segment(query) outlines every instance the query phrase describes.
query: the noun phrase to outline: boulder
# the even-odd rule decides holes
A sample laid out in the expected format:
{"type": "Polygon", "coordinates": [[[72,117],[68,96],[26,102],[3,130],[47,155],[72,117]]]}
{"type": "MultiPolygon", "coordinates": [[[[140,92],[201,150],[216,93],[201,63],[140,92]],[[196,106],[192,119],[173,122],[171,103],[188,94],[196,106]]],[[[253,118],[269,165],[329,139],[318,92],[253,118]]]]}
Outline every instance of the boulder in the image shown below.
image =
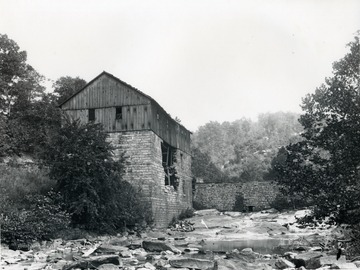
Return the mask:
{"type": "Polygon", "coordinates": [[[101,265],[96,269],[101,270],[119,270],[119,266],[112,264],[104,264],[102,265],[101,265]]]}
{"type": "Polygon", "coordinates": [[[254,252],[253,251],[251,248],[246,248],[240,251],[240,252],[236,249],[226,254],[226,258],[234,260],[239,260],[251,263],[255,262],[256,259],[259,258],[259,254],[254,252]]]}
{"type": "Polygon", "coordinates": [[[192,268],[204,270],[215,270],[216,268],[216,263],[213,261],[204,259],[186,258],[183,257],[181,258],[170,259],[169,262],[172,267],[179,268],[192,268]]]}
{"type": "Polygon", "coordinates": [[[275,265],[278,269],[295,268],[295,265],[291,262],[283,258],[279,258],[275,263],[275,265]]]}
{"type": "Polygon", "coordinates": [[[181,251],[180,251],[174,247],[171,246],[163,242],[155,241],[143,241],[142,244],[142,246],[145,250],[153,252],[159,252],[169,250],[175,253],[181,253],[181,251]]]}
{"type": "Polygon", "coordinates": [[[321,257],[316,256],[318,257],[313,257],[305,261],[305,265],[306,269],[315,269],[319,268],[324,264],[321,261],[321,257]]]}
{"type": "Polygon", "coordinates": [[[104,245],[104,244],[100,246],[95,250],[98,252],[105,254],[118,254],[127,250],[129,249],[123,246],[111,245],[104,245]]]}
{"type": "Polygon", "coordinates": [[[82,269],[87,269],[90,265],[93,267],[98,267],[101,265],[105,264],[109,264],[120,265],[120,261],[119,256],[115,255],[103,255],[101,256],[94,256],[89,258],[83,259],[83,258],[78,261],[72,263],[63,267],[63,270],[67,270],[79,268],[82,269]]]}

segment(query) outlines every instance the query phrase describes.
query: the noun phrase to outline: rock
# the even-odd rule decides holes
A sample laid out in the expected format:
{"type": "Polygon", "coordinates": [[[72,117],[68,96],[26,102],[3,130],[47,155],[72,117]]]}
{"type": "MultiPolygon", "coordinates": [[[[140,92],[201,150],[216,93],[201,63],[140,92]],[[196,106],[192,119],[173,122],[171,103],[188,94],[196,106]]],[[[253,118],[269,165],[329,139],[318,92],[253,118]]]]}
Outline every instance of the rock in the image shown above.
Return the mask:
{"type": "Polygon", "coordinates": [[[278,269],[295,268],[295,265],[291,262],[283,258],[279,258],[275,263],[275,265],[278,269]]]}
{"type": "Polygon", "coordinates": [[[101,270],[119,270],[119,266],[112,264],[104,264],[102,265],[101,265],[96,269],[101,270]]]}
{"type": "Polygon", "coordinates": [[[144,265],[146,269],[155,270],[156,270],[156,267],[151,264],[152,263],[146,262],[148,263],[144,263],[146,264],[144,265]]]}
{"type": "Polygon", "coordinates": [[[123,250],[125,251],[121,251],[119,254],[121,257],[126,258],[131,258],[132,257],[132,253],[128,250],[123,250]]]}
{"type": "Polygon", "coordinates": [[[262,211],[262,213],[267,213],[272,214],[279,213],[279,211],[274,208],[272,208],[262,211]]]}
{"type": "Polygon", "coordinates": [[[322,258],[320,257],[314,257],[312,258],[311,258],[305,261],[305,265],[306,269],[315,269],[319,268],[323,265],[320,260],[322,258]]]}
{"type": "Polygon", "coordinates": [[[244,215],[240,212],[227,211],[223,214],[230,216],[231,217],[238,217],[244,215]]]}
{"type": "Polygon", "coordinates": [[[158,252],[169,250],[175,253],[181,253],[181,251],[180,251],[174,247],[171,246],[163,242],[155,241],[144,241],[142,242],[142,246],[145,250],[149,251],[153,251],[158,252]]]}
{"type": "Polygon", "coordinates": [[[207,260],[203,259],[187,258],[178,258],[174,259],[170,259],[169,261],[170,265],[176,268],[192,268],[204,270],[214,270],[216,269],[216,265],[214,261],[207,260]]]}
{"type": "Polygon", "coordinates": [[[194,253],[198,253],[199,252],[199,248],[196,248],[188,247],[184,249],[184,252],[194,253]]]}
{"type": "Polygon", "coordinates": [[[306,264],[305,260],[296,258],[292,258],[288,260],[294,264],[296,268],[305,267],[306,265],[306,264]]]}
{"type": "Polygon", "coordinates": [[[321,266],[322,265],[330,265],[338,263],[346,263],[346,259],[345,256],[341,256],[337,261],[336,256],[337,255],[328,256],[324,255],[326,256],[323,256],[319,258],[321,266]]]}
{"type": "Polygon", "coordinates": [[[233,261],[225,259],[221,259],[221,258],[216,260],[217,264],[217,269],[220,270],[256,270],[270,270],[274,269],[269,265],[264,263],[256,263],[256,264],[244,262],[245,261],[233,261]]]}
{"type": "Polygon", "coordinates": [[[251,263],[255,262],[256,259],[259,258],[259,254],[254,252],[253,251],[251,248],[246,248],[239,252],[237,249],[236,251],[236,249],[226,254],[226,258],[231,259],[239,260],[251,263]]]}
{"type": "Polygon", "coordinates": [[[67,270],[79,268],[83,269],[87,269],[91,264],[94,267],[98,267],[103,264],[109,264],[120,265],[120,261],[119,256],[115,255],[103,255],[101,256],[94,256],[86,259],[82,258],[78,261],[72,263],[63,267],[63,270],[67,270]]]}
{"type": "Polygon", "coordinates": [[[342,262],[339,262],[332,264],[330,268],[331,269],[351,269],[353,270],[358,269],[356,265],[353,263],[342,262]]]}
{"type": "Polygon", "coordinates": [[[104,244],[100,246],[95,250],[98,252],[105,254],[118,254],[120,253],[128,250],[129,249],[123,246],[111,245],[106,245],[104,244]]]}

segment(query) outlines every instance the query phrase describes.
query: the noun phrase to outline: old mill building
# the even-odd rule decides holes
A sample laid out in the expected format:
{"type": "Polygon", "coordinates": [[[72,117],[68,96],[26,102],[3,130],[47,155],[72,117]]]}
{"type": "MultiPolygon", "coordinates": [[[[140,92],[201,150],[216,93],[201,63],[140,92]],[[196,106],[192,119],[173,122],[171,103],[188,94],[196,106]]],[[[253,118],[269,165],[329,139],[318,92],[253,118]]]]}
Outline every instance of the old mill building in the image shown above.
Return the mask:
{"type": "Polygon", "coordinates": [[[192,182],[191,171],[190,138],[191,132],[177,122],[152,98],[107,72],[103,72],[60,105],[62,110],[73,119],[79,119],[82,123],[93,122],[102,124],[104,129],[109,135],[109,140],[116,146],[115,157],[125,153],[126,161],[126,171],[124,177],[130,183],[141,188],[145,198],[151,205],[155,225],[162,227],[167,226],[174,216],[192,206],[192,182]]]}

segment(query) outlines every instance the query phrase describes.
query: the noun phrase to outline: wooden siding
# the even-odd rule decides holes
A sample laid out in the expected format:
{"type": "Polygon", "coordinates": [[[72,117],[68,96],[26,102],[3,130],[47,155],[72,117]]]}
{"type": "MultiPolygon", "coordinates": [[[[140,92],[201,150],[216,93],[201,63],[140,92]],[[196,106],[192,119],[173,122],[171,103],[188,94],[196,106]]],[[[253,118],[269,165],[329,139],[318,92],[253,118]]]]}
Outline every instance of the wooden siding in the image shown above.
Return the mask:
{"type": "Polygon", "coordinates": [[[126,85],[104,74],[81,91],[63,104],[60,106],[64,110],[73,110],[93,108],[99,108],[130,105],[150,104],[150,100],[145,96],[130,88],[126,85]]]}
{"type": "Polygon", "coordinates": [[[172,119],[160,105],[148,96],[144,95],[127,85],[105,74],[103,74],[87,86],[77,94],[60,106],[68,115],[74,119],[79,119],[83,123],[88,123],[89,109],[95,109],[95,123],[101,123],[106,132],[124,132],[144,130],[152,130],[162,139],[168,144],[185,152],[190,154],[190,131],[172,119]],[[116,108],[121,108],[121,119],[116,119],[116,108]]]}

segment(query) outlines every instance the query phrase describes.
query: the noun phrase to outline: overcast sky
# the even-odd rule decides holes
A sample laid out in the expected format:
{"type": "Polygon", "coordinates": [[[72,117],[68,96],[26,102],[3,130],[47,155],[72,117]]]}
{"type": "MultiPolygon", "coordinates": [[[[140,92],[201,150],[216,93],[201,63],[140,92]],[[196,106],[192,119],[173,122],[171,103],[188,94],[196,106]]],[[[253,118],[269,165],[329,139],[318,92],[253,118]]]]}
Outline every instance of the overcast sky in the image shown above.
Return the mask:
{"type": "Polygon", "coordinates": [[[28,51],[28,62],[40,73],[53,81],[62,76],[79,76],[88,82],[105,70],[149,95],[159,102],[168,113],[181,119],[184,126],[193,131],[210,121],[232,121],[245,117],[255,118],[260,113],[282,111],[301,112],[299,105],[306,94],[312,92],[331,74],[333,62],[343,57],[347,51],[346,44],[352,40],[356,31],[360,29],[360,0],[318,0],[310,1],[266,0],[262,1],[214,0],[181,0],[162,1],[156,0],[132,1],[110,0],[106,1],[74,0],[8,0],[0,0],[0,33],[5,34],[17,42],[21,49],[28,51]]]}

